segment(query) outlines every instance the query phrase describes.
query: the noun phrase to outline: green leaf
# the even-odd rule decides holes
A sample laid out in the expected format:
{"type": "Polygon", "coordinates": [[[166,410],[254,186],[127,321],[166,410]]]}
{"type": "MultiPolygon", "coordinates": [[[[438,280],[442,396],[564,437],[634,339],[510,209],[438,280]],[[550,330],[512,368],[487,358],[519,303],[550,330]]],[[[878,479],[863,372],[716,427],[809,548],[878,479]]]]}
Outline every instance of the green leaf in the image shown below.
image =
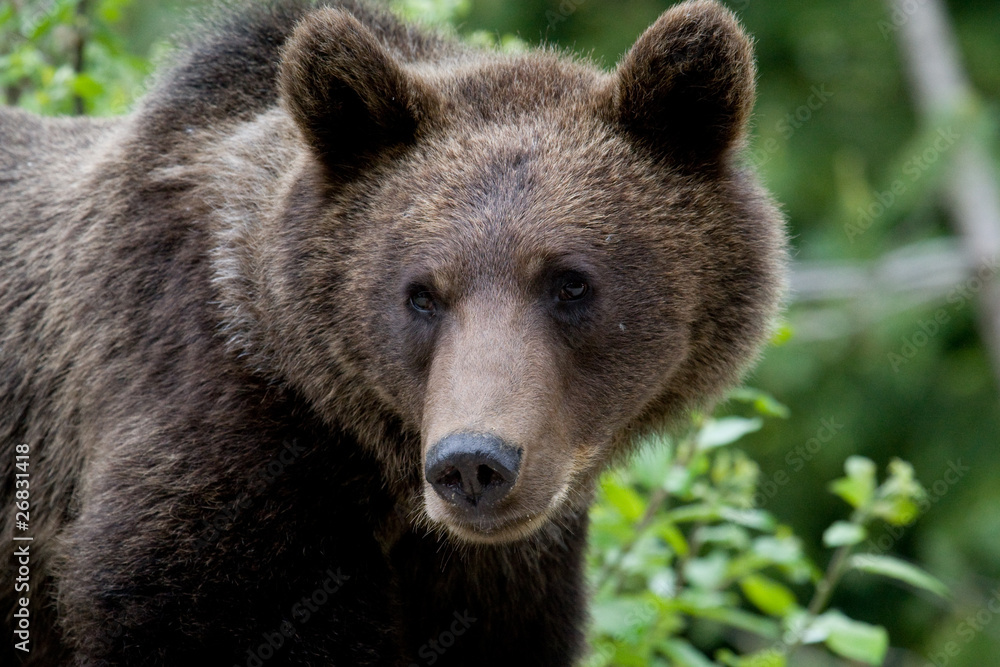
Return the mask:
{"type": "Polygon", "coordinates": [[[695,522],[711,522],[720,520],[720,513],[718,509],[703,503],[698,503],[679,507],[666,513],[666,517],[670,520],[676,523],[695,522]]]}
{"type": "Polygon", "coordinates": [[[891,480],[895,480],[901,484],[914,485],[919,486],[915,479],[915,471],[911,463],[898,458],[893,458],[888,465],[888,469],[891,480]]]}
{"type": "Polygon", "coordinates": [[[754,540],[752,547],[753,553],[770,562],[781,564],[790,564],[802,558],[802,548],[798,538],[791,536],[780,537],[762,536],[754,540]]]}
{"type": "Polygon", "coordinates": [[[662,434],[657,433],[642,442],[642,447],[637,455],[631,461],[627,469],[628,476],[633,480],[646,488],[657,488],[662,485],[673,458],[671,447],[666,442],[662,434]]]}
{"type": "Polygon", "coordinates": [[[873,461],[865,457],[854,455],[847,458],[845,462],[845,470],[849,478],[854,478],[866,481],[875,479],[876,473],[876,467],[873,461]]]}
{"type": "Polygon", "coordinates": [[[785,344],[794,336],[794,332],[789,322],[785,321],[781,321],[775,330],[771,337],[770,344],[779,347],[785,344]]]}
{"type": "Polygon", "coordinates": [[[849,559],[848,564],[850,568],[891,578],[908,584],[947,599],[950,593],[944,583],[923,570],[909,563],[893,557],[870,554],[856,554],[849,559]]]}
{"type": "Polygon", "coordinates": [[[911,499],[900,495],[882,499],[872,503],[871,514],[882,519],[895,526],[905,526],[914,522],[919,514],[919,506],[911,499]]]}
{"type": "Polygon", "coordinates": [[[695,476],[693,472],[685,467],[677,465],[671,465],[667,471],[663,480],[662,485],[665,490],[674,495],[683,495],[688,493],[695,476]]]}
{"type": "Polygon", "coordinates": [[[649,578],[648,589],[654,594],[662,598],[669,600],[673,600],[677,594],[677,585],[675,572],[671,569],[662,569],[649,578]]]}
{"type": "Polygon", "coordinates": [[[888,634],[884,628],[853,620],[835,610],[831,610],[816,618],[809,630],[825,634],[825,643],[830,650],[843,657],[873,665],[881,665],[888,648],[888,634]]]}
{"type": "Polygon", "coordinates": [[[730,394],[730,398],[741,402],[750,404],[756,412],[763,416],[770,417],[776,417],[785,419],[790,416],[790,409],[781,403],[768,393],[758,389],[749,387],[745,387],[735,390],[730,394]]]}
{"type": "Polygon", "coordinates": [[[743,551],[749,547],[750,541],[750,536],[746,529],[730,523],[725,523],[713,526],[706,526],[699,528],[695,536],[696,540],[704,544],[710,544],[714,543],[729,547],[739,551],[743,551]]]}
{"type": "Polygon", "coordinates": [[[785,655],[771,647],[744,657],[739,664],[742,667],[786,667],[787,663],[785,655]]]}
{"type": "Polygon", "coordinates": [[[864,527],[857,524],[844,521],[837,521],[827,528],[823,535],[824,544],[829,547],[838,547],[846,545],[854,545],[863,541],[867,536],[867,532],[864,527]]]}
{"type": "Polygon", "coordinates": [[[689,560],[684,571],[687,580],[693,585],[702,589],[715,590],[722,584],[726,577],[729,560],[725,553],[721,551],[714,551],[705,556],[689,560]]]}
{"type": "Polygon", "coordinates": [[[689,551],[689,546],[684,534],[677,527],[674,523],[668,520],[661,520],[655,524],[652,532],[661,538],[677,556],[686,557],[689,551]]]}
{"type": "Polygon", "coordinates": [[[599,634],[615,637],[622,637],[642,631],[650,625],[656,618],[655,610],[645,598],[631,597],[620,597],[615,599],[603,600],[597,600],[592,604],[591,615],[593,631],[599,634]]]}
{"type": "Polygon", "coordinates": [[[888,469],[889,475],[885,482],[879,487],[876,493],[877,500],[871,507],[872,514],[894,525],[901,526],[910,524],[916,519],[920,512],[919,503],[926,499],[926,491],[915,478],[912,465],[895,457],[889,464],[888,469]]]}
{"type": "Polygon", "coordinates": [[[132,4],[132,0],[102,0],[97,7],[97,14],[103,21],[109,24],[113,24],[117,23],[122,19],[124,11],[132,4]]]}
{"type": "MultiPolygon", "coordinates": [[[[702,586],[699,582],[690,581],[686,582],[690,584],[681,589],[675,601],[676,605],[680,608],[686,608],[684,604],[700,610],[722,608],[732,604],[734,596],[730,593],[702,586]]],[[[727,583],[723,581],[717,583],[727,583]]]]}
{"type": "Polygon", "coordinates": [[[781,652],[773,648],[767,648],[748,655],[743,657],[738,656],[727,649],[722,649],[717,652],[715,657],[727,667],[786,667],[787,663],[785,655],[781,652]]]}
{"type": "Polygon", "coordinates": [[[667,656],[675,667],[716,667],[715,663],[704,656],[704,655],[688,642],[680,639],[667,639],[659,644],[660,651],[667,656]]]}
{"type": "Polygon", "coordinates": [[[773,516],[766,511],[758,509],[737,509],[725,506],[720,509],[720,515],[723,520],[740,525],[762,531],[774,531],[776,523],[773,516]]]}
{"type": "Polygon", "coordinates": [[[89,75],[85,73],[76,76],[72,83],[72,89],[75,94],[86,100],[95,98],[103,93],[104,89],[102,85],[89,75]]]}
{"type": "Polygon", "coordinates": [[[450,24],[468,11],[468,0],[397,0],[393,3],[394,9],[410,20],[418,20],[428,24],[439,26],[450,24]]]}
{"type": "Polygon", "coordinates": [[[35,43],[52,30],[57,23],[58,13],[54,11],[49,11],[37,16],[31,16],[28,21],[23,24],[22,29],[27,39],[35,43]]]}
{"type": "Polygon", "coordinates": [[[609,504],[617,510],[625,520],[632,522],[638,520],[643,514],[645,510],[645,505],[643,500],[631,487],[617,483],[610,478],[605,478],[602,484],[602,489],[605,497],[609,504]]]}
{"type": "Polygon", "coordinates": [[[0,6],[0,30],[7,32],[11,31],[13,29],[9,24],[13,23],[13,19],[15,19],[17,15],[12,3],[5,3],[0,6]]]}
{"type": "Polygon", "coordinates": [[[739,583],[742,590],[747,599],[763,612],[772,616],[783,617],[797,606],[797,601],[793,593],[783,585],[759,574],[751,574],[742,578],[739,583]]]}
{"type": "Polygon", "coordinates": [[[868,459],[858,456],[850,456],[845,463],[846,477],[835,480],[830,484],[830,490],[850,504],[853,508],[859,508],[866,505],[871,501],[876,487],[875,480],[876,471],[875,464],[868,459]]]}
{"type": "Polygon", "coordinates": [[[616,651],[616,642],[607,638],[595,638],[591,643],[591,650],[585,662],[582,663],[582,667],[608,667],[612,665],[612,660],[616,651]]]}
{"type": "Polygon", "coordinates": [[[777,639],[780,634],[780,627],[776,621],[742,610],[725,607],[718,607],[700,608],[692,606],[684,606],[683,610],[692,616],[695,616],[720,623],[755,634],[768,639],[777,639]]]}
{"type": "Polygon", "coordinates": [[[746,419],[748,418],[731,416],[711,420],[699,431],[697,442],[699,450],[706,450],[730,444],[750,433],[758,431],[763,425],[763,420],[759,418],[746,419]]]}

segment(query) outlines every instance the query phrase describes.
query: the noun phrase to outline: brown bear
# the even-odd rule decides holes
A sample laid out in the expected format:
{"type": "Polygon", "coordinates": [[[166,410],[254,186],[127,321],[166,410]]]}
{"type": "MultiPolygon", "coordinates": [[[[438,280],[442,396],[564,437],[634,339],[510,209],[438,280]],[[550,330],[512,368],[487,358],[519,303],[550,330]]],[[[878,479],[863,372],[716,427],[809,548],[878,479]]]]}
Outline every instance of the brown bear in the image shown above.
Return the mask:
{"type": "Polygon", "coordinates": [[[587,512],[599,473],[628,453],[638,434],[676,421],[735,382],[758,353],[781,295],[784,253],[781,217],[740,154],[756,88],[751,44],[732,15],[713,0],[688,1],[666,12],[610,72],[548,49],[510,55],[466,46],[355,0],[324,4],[279,0],[230,10],[190,40],[130,116],[110,120],[44,119],[11,109],[0,110],[0,419],[3,563],[0,593],[9,630],[0,661],[38,665],[509,665],[570,666],[585,653],[587,512]]]}

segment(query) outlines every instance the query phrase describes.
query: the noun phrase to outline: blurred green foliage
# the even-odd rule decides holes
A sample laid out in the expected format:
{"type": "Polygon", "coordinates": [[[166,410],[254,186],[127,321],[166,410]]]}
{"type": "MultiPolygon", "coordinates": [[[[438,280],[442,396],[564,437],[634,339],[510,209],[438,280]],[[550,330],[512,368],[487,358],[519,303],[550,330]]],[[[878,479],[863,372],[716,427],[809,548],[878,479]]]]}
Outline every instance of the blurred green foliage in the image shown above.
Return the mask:
{"type": "Polygon", "coordinates": [[[0,4],[0,102],[17,105],[37,113],[56,114],[84,113],[103,116],[125,113],[149,71],[148,59],[125,50],[123,37],[114,29],[133,0],[61,0],[26,2],[5,1],[0,4]]]}
{"type": "MultiPolygon", "coordinates": [[[[594,515],[595,635],[598,664],[651,664],[656,658],[691,664],[748,664],[735,656],[768,648],[760,643],[778,625],[785,632],[824,579],[811,563],[842,563],[825,608],[841,610],[799,647],[793,665],[839,664],[830,654],[813,650],[819,642],[841,655],[852,646],[881,648],[880,623],[892,639],[883,664],[908,667],[982,667],[1000,653],[1000,625],[987,605],[1000,590],[1000,492],[995,448],[1000,441],[1000,394],[979,335],[974,300],[917,299],[873,294],[820,308],[791,305],[780,345],[772,346],[752,380],[790,407],[790,418],[759,420],[782,409],[765,394],[739,394],[698,435],[666,442],[604,482],[594,515]],[[919,561],[947,585],[952,597],[914,595],[891,580],[939,593],[939,585],[905,564],[919,561]],[[903,363],[895,358],[944,310],[943,322],[903,363]],[[676,512],[714,501],[720,512],[681,522],[676,512]],[[728,445],[705,449],[703,438],[725,440],[720,433],[741,434],[742,454],[728,445]],[[817,493],[851,455],[847,476],[834,484],[835,494],[817,493]],[[754,557],[759,565],[734,578],[734,564],[754,557]],[[908,459],[926,484],[920,492],[907,465],[891,461],[908,459]],[[877,485],[873,470],[889,465],[889,480],[877,485]],[[881,560],[893,551],[904,560],[881,560]],[[844,499],[853,513],[843,519],[844,499]]],[[[869,0],[732,0],[729,4],[756,39],[760,73],[755,126],[749,156],[787,212],[796,260],[868,262],[906,248],[956,245],[939,188],[953,157],[947,149],[926,165],[914,162],[942,130],[971,137],[997,159],[1000,86],[1000,13],[995,0],[950,0],[947,5],[976,95],[962,115],[926,127],[917,120],[886,3],[869,0]],[[867,221],[860,216],[902,179],[907,185],[886,212],[867,221]]],[[[190,21],[188,10],[206,4],[195,0],[0,0],[0,97],[41,113],[121,114],[140,92],[155,50],[190,21]]],[[[662,0],[393,0],[397,10],[437,25],[451,24],[467,40],[514,49],[543,42],[582,52],[609,68],[671,1],[662,0]]]]}

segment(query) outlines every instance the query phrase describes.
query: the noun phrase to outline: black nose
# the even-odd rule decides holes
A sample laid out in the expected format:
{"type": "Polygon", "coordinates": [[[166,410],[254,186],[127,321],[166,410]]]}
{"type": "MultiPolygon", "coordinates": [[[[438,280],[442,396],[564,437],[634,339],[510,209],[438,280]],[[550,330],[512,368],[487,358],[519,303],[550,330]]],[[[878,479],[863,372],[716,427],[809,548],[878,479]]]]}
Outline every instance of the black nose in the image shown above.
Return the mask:
{"type": "Polygon", "coordinates": [[[447,436],[432,446],[428,453],[425,468],[426,479],[442,498],[464,509],[490,509],[508,494],[517,479],[521,458],[521,451],[507,444],[496,436],[472,433],[458,433],[447,436]]]}

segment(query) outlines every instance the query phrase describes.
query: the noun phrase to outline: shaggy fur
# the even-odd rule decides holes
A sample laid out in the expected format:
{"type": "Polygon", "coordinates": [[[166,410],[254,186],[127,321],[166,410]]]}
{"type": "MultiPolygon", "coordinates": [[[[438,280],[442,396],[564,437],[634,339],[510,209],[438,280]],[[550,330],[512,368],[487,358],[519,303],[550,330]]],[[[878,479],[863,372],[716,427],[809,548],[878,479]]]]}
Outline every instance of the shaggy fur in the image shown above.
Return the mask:
{"type": "Polygon", "coordinates": [[[765,340],[780,294],[784,247],[779,214],[738,157],[755,92],[751,44],[728,11],[712,1],[687,2],[663,14],[611,74],[550,51],[508,55],[470,49],[350,0],[322,7],[284,0],[238,10],[190,42],[131,116],[110,121],[44,119],[0,108],[0,538],[7,552],[0,573],[0,604],[9,624],[15,606],[11,562],[15,444],[31,448],[31,648],[27,656],[4,644],[0,662],[40,665],[362,665],[572,665],[584,652],[586,514],[598,473],[626,453],[637,432],[681,418],[688,407],[711,400],[738,379],[765,340]],[[423,479],[424,455],[442,436],[468,431],[492,433],[524,452],[517,484],[496,510],[470,521],[457,514],[423,479]],[[430,295],[432,310],[413,308],[413,295],[430,295]],[[563,289],[584,284],[585,296],[566,301],[563,289]]]}

